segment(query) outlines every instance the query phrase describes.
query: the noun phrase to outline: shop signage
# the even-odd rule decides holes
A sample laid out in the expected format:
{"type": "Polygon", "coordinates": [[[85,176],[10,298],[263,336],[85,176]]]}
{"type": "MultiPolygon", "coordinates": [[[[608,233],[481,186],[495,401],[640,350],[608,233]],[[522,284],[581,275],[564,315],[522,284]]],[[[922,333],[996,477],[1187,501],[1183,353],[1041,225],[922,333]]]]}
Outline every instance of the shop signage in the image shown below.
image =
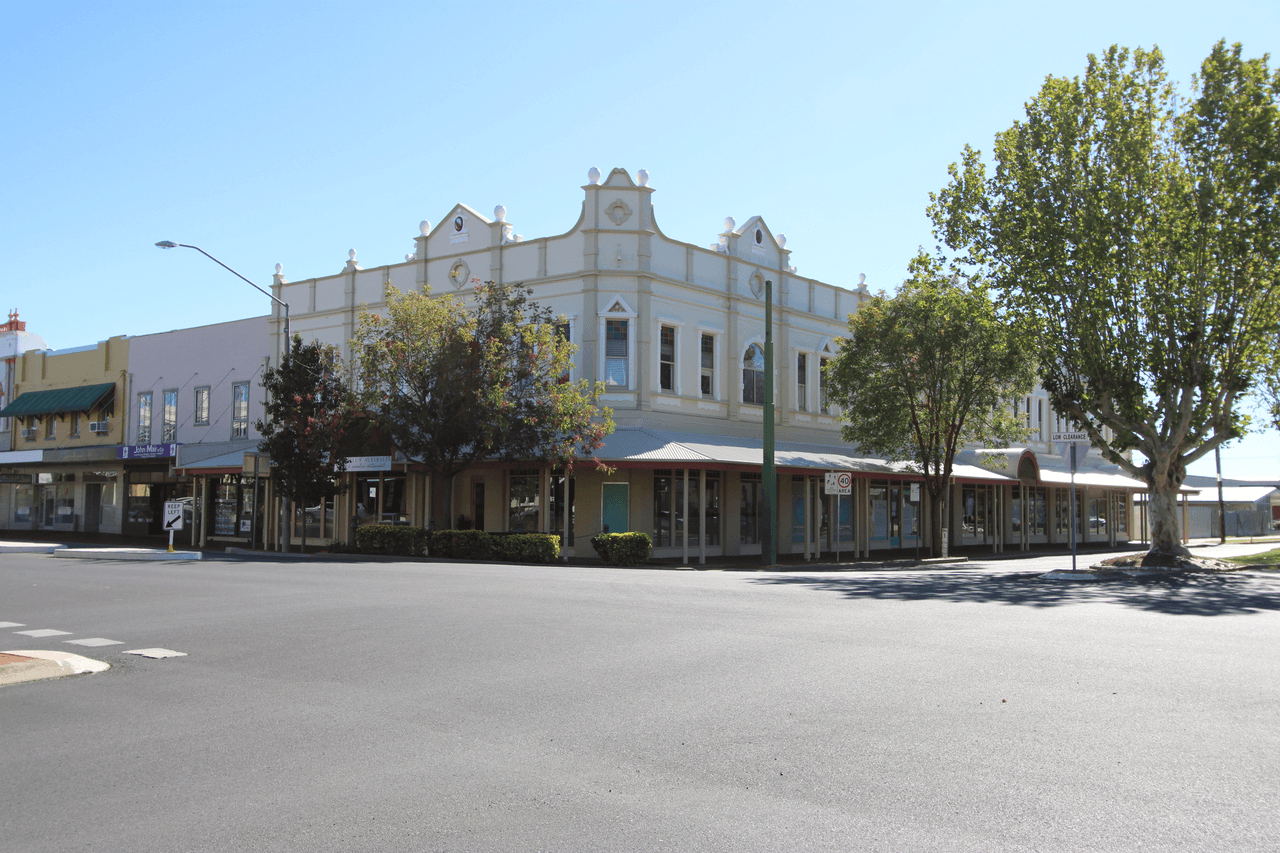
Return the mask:
{"type": "Polygon", "coordinates": [[[362,471],[391,471],[392,457],[388,456],[369,456],[347,457],[345,470],[349,472],[362,471]]]}
{"type": "Polygon", "coordinates": [[[120,446],[117,451],[117,459],[149,459],[175,457],[178,443],[164,443],[162,444],[136,445],[128,445],[120,446]]]}
{"type": "Polygon", "coordinates": [[[11,474],[0,474],[0,484],[28,484],[32,483],[32,474],[11,474]]]}

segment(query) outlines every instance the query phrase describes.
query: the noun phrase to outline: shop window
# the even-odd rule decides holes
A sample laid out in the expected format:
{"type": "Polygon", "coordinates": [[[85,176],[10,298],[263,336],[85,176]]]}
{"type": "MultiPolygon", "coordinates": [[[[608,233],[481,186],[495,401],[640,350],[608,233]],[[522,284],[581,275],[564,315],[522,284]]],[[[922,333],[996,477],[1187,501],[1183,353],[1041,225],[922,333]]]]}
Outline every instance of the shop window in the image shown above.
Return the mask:
{"type": "MultiPolygon", "coordinates": [[[[1058,489],[1055,493],[1055,536],[1064,539],[1070,536],[1069,524],[1071,495],[1069,489],[1058,489]]],[[[1075,531],[1078,541],[1081,530],[1080,522],[1082,510],[1080,493],[1077,489],[1075,505],[1075,531]]]]}
{"type": "Polygon", "coordinates": [[[15,524],[30,524],[33,519],[33,513],[35,486],[28,484],[20,484],[15,486],[13,520],[15,524]]]}
{"type": "Polygon", "coordinates": [[[163,392],[162,415],[162,425],[161,442],[166,443],[177,442],[177,419],[178,389],[168,389],[163,392]]]}
{"type": "Polygon", "coordinates": [[[408,524],[406,493],[406,479],[404,475],[385,475],[380,477],[358,478],[352,498],[354,503],[357,524],[361,526],[372,524],[408,524]]]}
{"type": "Polygon", "coordinates": [[[137,404],[138,416],[136,432],[136,443],[140,445],[147,445],[151,443],[152,407],[152,391],[145,391],[137,394],[137,404]]]}
{"type": "Polygon", "coordinates": [[[209,424],[210,412],[210,388],[207,386],[195,388],[194,395],[194,424],[198,426],[206,426],[209,424]]]}
{"type": "Polygon", "coordinates": [[[669,326],[661,326],[660,331],[660,385],[662,391],[675,391],[676,359],[676,330],[669,326]]]}
{"type": "Polygon", "coordinates": [[[513,471],[510,481],[509,517],[509,530],[515,532],[540,532],[540,497],[539,493],[541,474],[535,469],[513,471]]]}
{"type": "Polygon", "coordinates": [[[761,474],[740,474],[741,503],[740,526],[740,543],[746,545],[760,544],[760,524],[762,487],[761,474]]]}
{"type": "Polygon", "coordinates": [[[757,344],[752,344],[746,349],[743,359],[743,380],[742,403],[747,404],[763,405],[765,403],[764,380],[765,361],[762,347],[757,344]]]}
{"type": "Polygon", "coordinates": [[[551,478],[550,510],[551,516],[551,532],[558,537],[564,537],[565,515],[568,514],[568,545],[573,546],[575,538],[575,478],[570,477],[566,478],[561,471],[553,474],[551,478]]]}
{"type": "Polygon", "coordinates": [[[1010,518],[1011,531],[1016,534],[1021,533],[1024,520],[1023,516],[1025,511],[1028,537],[1045,535],[1047,528],[1047,505],[1046,488],[1024,488],[1016,485],[1012,490],[1010,518]]]}
{"type": "Polygon", "coordinates": [[[335,504],[333,496],[319,500],[315,506],[301,507],[295,504],[294,537],[300,536],[304,530],[309,543],[333,538],[335,526],[335,504]]]}
{"type": "Polygon", "coordinates": [[[962,530],[964,536],[985,538],[988,533],[988,523],[991,493],[988,487],[966,486],[962,488],[962,530]]]}
{"type": "Polygon", "coordinates": [[[1106,496],[1090,497],[1089,503],[1088,530],[1091,538],[1103,538],[1107,536],[1107,510],[1108,500],[1106,496]]]}

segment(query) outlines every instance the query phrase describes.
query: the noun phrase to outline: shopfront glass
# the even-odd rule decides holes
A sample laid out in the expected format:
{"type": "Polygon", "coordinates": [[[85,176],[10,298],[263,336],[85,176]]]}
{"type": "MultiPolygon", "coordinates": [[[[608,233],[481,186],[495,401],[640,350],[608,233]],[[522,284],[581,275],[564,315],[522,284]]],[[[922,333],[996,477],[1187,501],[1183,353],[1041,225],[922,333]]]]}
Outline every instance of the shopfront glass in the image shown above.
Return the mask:
{"type": "Polygon", "coordinates": [[[515,532],[540,532],[540,510],[539,491],[541,472],[535,469],[513,471],[510,482],[509,519],[509,530],[515,532]]]}
{"type": "Polygon", "coordinates": [[[363,526],[373,524],[408,524],[406,480],[405,474],[390,474],[357,478],[352,498],[357,526],[363,526]]]}

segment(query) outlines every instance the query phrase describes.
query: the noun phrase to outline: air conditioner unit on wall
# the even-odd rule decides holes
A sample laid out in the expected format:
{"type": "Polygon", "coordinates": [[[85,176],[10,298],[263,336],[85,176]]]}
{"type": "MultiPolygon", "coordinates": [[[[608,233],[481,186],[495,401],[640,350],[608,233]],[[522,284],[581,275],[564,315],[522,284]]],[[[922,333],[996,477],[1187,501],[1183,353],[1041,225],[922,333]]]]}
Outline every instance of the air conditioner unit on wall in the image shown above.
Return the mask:
{"type": "Polygon", "coordinates": [[[96,434],[104,434],[108,432],[110,428],[109,421],[103,420],[105,421],[89,421],[89,431],[96,434]]]}
{"type": "Polygon", "coordinates": [[[20,430],[22,439],[35,439],[37,435],[37,431],[34,427],[20,430]]]}

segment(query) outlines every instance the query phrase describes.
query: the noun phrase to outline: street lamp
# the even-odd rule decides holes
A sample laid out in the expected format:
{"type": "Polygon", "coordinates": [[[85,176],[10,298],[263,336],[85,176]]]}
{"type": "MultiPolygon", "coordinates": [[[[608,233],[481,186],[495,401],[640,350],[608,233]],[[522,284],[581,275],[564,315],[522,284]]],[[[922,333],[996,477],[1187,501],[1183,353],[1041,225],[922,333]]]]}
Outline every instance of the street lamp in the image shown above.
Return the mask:
{"type": "Polygon", "coordinates": [[[201,253],[244,281],[265,295],[278,305],[282,306],[284,314],[284,360],[288,361],[290,349],[290,330],[289,305],[222,262],[197,246],[186,244],[181,244],[168,240],[155,243],[157,247],[164,249],[171,249],[176,247],[191,248],[201,253]]]}
{"type": "MultiPolygon", "coordinates": [[[[284,314],[284,347],[283,362],[288,365],[291,345],[290,330],[289,305],[197,246],[164,240],[154,244],[163,250],[179,247],[194,249],[238,277],[282,307],[284,314]]],[[[288,552],[289,548],[288,536],[286,532],[288,515],[291,509],[288,498],[281,498],[281,552],[288,552]]],[[[257,462],[255,457],[254,501],[256,506],[258,485],[256,476],[257,462]]],[[[251,542],[256,536],[251,527],[251,542]]],[[[253,510],[253,519],[256,524],[256,510],[253,510]]]]}

